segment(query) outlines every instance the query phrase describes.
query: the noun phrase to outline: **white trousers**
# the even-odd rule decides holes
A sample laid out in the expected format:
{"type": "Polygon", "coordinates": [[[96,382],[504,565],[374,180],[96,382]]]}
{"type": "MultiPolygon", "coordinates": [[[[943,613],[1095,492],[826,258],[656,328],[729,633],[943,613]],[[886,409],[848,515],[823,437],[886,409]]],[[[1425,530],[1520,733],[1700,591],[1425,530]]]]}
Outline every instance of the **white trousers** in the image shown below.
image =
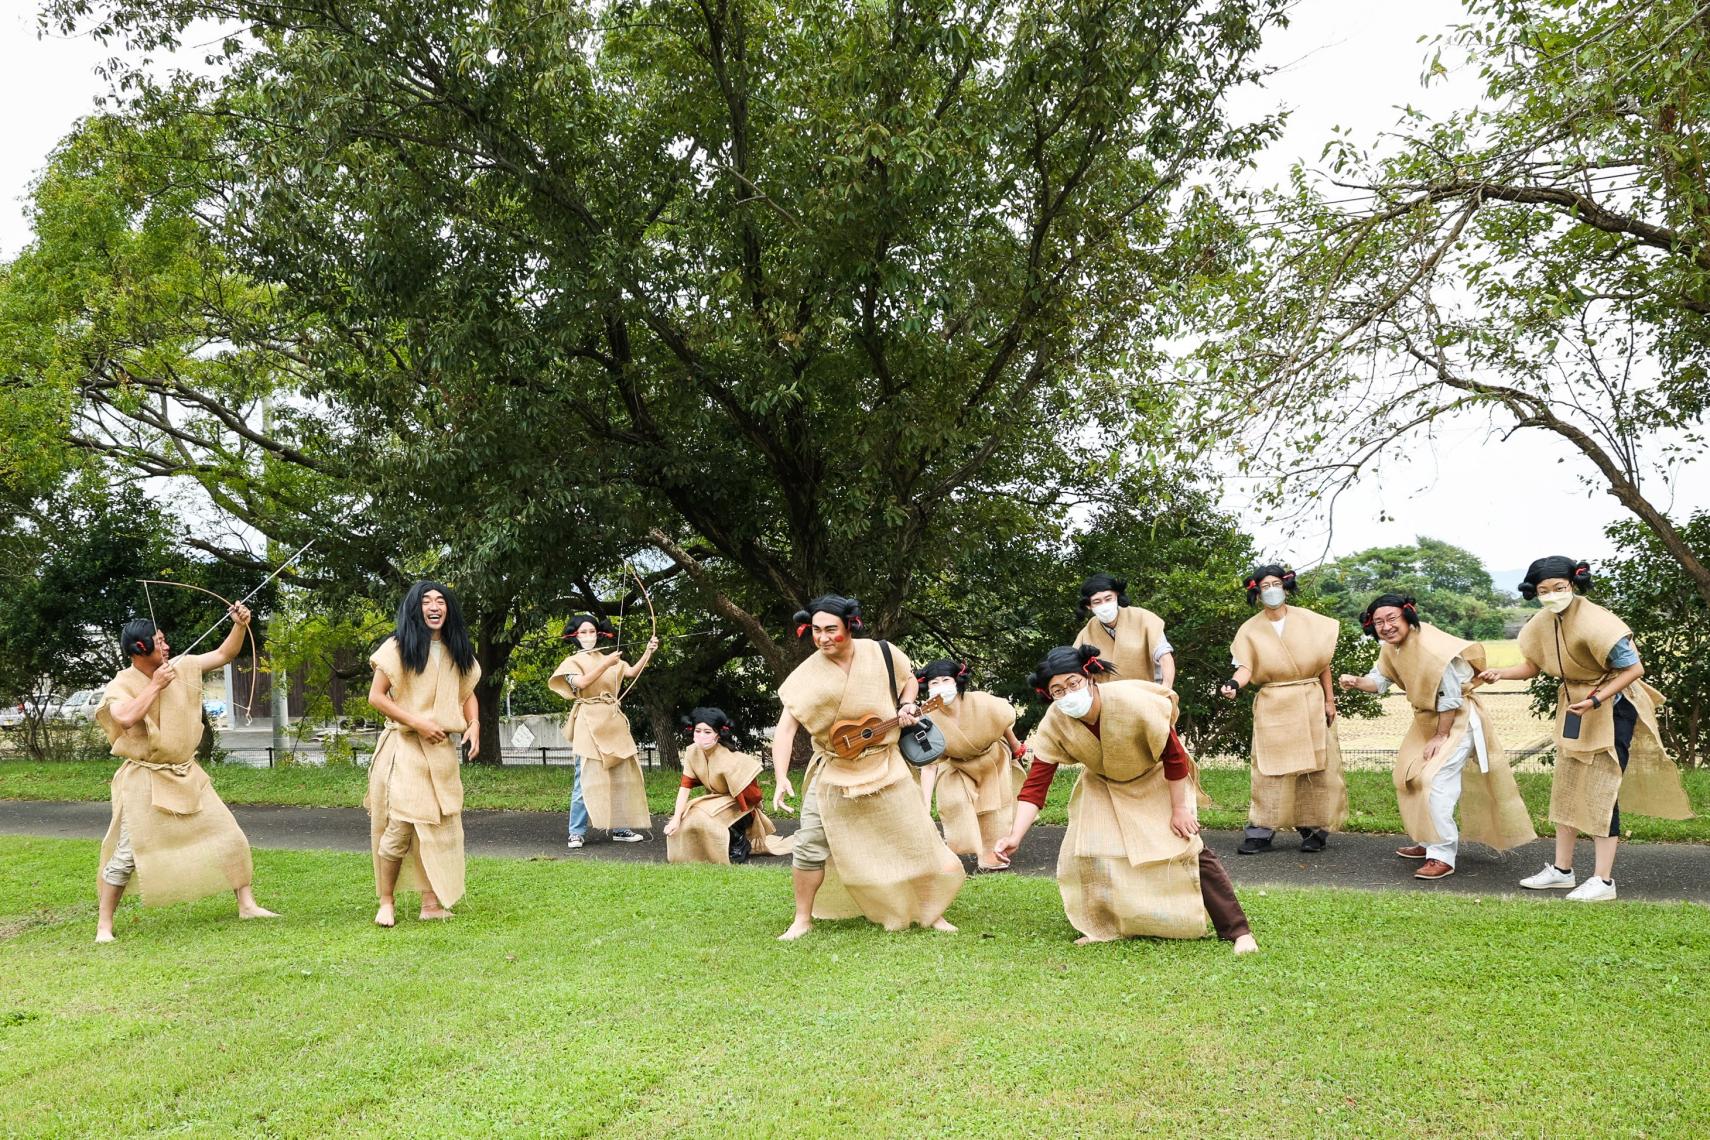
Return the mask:
{"type": "Polygon", "coordinates": [[[1427,858],[1440,860],[1452,867],[1456,864],[1459,837],[1455,814],[1462,788],[1462,772],[1477,740],[1482,739],[1482,726],[1477,713],[1474,709],[1470,715],[1468,729],[1453,753],[1433,778],[1427,801],[1428,812],[1440,840],[1426,846],[1427,858]]]}

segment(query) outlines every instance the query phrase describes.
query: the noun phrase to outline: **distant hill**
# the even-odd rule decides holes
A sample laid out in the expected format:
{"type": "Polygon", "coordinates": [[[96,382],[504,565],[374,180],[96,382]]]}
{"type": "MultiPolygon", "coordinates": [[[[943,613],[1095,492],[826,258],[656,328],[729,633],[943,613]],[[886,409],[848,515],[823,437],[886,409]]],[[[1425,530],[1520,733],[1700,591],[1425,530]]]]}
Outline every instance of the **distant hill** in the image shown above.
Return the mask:
{"type": "Polygon", "coordinates": [[[1491,570],[1490,573],[1494,589],[1511,594],[1517,594],[1519,584],[1526,574],[1525,568],[1510,570],[1491,570]]]}

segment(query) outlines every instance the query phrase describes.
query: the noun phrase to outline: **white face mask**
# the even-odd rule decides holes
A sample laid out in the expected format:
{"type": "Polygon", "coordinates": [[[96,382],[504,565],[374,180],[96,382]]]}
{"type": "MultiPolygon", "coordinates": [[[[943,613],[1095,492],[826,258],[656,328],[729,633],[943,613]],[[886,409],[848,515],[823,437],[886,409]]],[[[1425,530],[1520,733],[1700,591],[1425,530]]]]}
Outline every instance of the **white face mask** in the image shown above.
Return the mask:
{"type": "Polygon", "coordinates": [[[1109,625],[1114,624],[1118,615],[1119,607],[1117,603],[1111,602],[1097,605],[1093,607],[1093,613],[1102,624],[1109,625]]]}
{"type": "Polygon", "coordinates": [[[594,649],[598,640],[598,636],[597,632],[589,632],[577,633],[577,640],[582,649],[586,651],[594,649]]]}
{"type": "Polygon", "coordinates": [[[1562,613],[1571,603],[1574,596],[1571,590],[1550,594],[1539,593],[1536,599],[1542,608],[1552,613],[1562,613]]]}
{"type": "Polygon", "coordinates": [[[943,684],[932,684],[929,688],[929,696],[941,698],[946,705],[953,703],[959,694],[954,681],[943,684]]]}
{"type": "Polygon", "coordinates": [[[1285,589],[1279,585],[1261,589],[1259,596],[1261,603],[1268,608],[1275,608],[1281,606],[1284,602],[1286,595],[1285,589]]]}
{"type": "Polygon", "coordinates": [[[1093,694],[1091,684],[1067,693],[1055,701],[1056,706],[1066,715],[1078,719],[1090,711],[1093,701],[1093,694]]]}

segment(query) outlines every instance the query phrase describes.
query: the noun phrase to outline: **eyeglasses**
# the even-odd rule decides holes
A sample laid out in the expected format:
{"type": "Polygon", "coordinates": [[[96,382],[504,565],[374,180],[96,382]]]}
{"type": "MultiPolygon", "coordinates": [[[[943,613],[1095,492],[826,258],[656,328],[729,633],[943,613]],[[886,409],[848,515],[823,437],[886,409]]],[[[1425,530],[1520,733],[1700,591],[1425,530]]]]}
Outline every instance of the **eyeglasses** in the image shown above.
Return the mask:
{"type": "Polygon", "coordinates": [[[1088,683],[1085,678],[1072,676],[1060,684],[1052,684],[1047,691],[1052,700],[1057,700],[1070,693],[1079,691],[1086,688],[1088,683]]]}

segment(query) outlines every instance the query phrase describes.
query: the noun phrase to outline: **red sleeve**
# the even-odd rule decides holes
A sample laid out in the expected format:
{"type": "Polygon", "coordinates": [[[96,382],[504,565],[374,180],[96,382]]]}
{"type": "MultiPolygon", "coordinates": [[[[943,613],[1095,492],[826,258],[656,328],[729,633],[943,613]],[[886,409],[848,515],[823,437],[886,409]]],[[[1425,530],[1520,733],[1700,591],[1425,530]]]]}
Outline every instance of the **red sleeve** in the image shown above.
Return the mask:
{"type": "Polygon", "coordinates": [[[1034,756],[1028,775],[1019,794],[1019,801],[1030,803],[1042,810],[1058,765],[1034,756]]]}
{"type": "Polygon", "coordinates": [[[743,790],[737,798],[739,804],[745,811],[754,809],[761,803],[763,796],[758,780],[754,780],[743,790]]]}
{"type": "Polygon", "coordinates": [[[1188,777],[1191,770],[1191,760],[1173,727],[1161,758],[1165,771],[1165,778],[1169,781],[1178,781],[1188,777]]]}
{"type": "Polygon", "coordinates": [[[685,774],[681,779],[680,786],[683,789],[692,789],[701,786],[701,780],[685,774]]]}

